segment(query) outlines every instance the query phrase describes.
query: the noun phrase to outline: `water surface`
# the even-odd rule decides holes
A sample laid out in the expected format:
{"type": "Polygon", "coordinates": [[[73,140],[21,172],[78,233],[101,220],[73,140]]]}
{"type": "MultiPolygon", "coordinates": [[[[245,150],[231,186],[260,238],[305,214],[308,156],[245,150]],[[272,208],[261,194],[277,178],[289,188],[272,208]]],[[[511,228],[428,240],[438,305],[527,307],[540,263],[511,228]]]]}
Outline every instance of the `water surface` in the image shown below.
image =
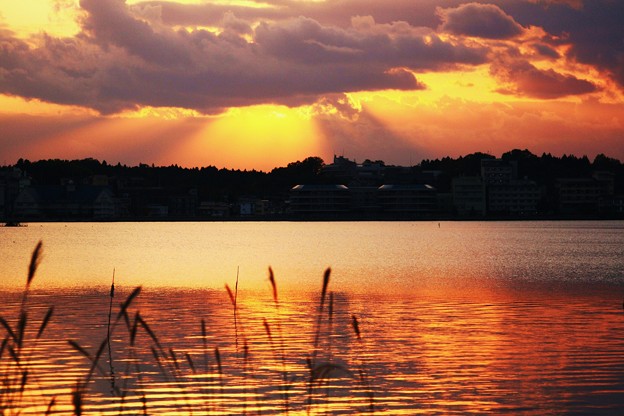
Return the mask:
{"type": "MultiPolygon", "coordinates": [[[[150,331],[139,325],[134,345],[122,317],[113,331],[110,362],[106,347],[84,397],[89,414],[141,414],[144,405],[148,414],[285,414],[317,414],[363,414],[372,408],[376,414],[618,414],[624,410],[624,314],[622,307],[624,272],[624,222],[400,222],[396,223],[196,223],[33,224],[21,229],[0,229],[0,273],[2,284],[0,314],[16,326],[30,252],[38,240],[44,240],[44,256],[27,303],[30,342],[25,342],[33,387],[20,402],[24,414],[38,414],[56,397],[54,409],[65,414],[72,412],[71,392],[89,371],[89,360],[67,344],[68,339],[77,341],[92,357],[106,336],[110,283],[114,267],[117,287],[112,316],[114,322],[121,303],[136,285],[144,288],[127,311],[131,329],[138,312],[150,331]],[[319,326],[319,301],[323,270],[333,267],[329,288],[333,301],[330,319],[328,295],[319,326]],[[38,324],[51,304],[56,309],[43,338],[35,340],[38,324]],[[234,288],[238,268],[239,280],[237,323],[224,284],[234,288]],[[279,288],[279,310],[275,306],[267,276],[268,265],[274,268],[279,288]],[[317,369],[332,369],[310,389],[309,359],[317,369]],[[361,340],[352,329],[353,314],[358,318],[361,340]],[[213,352],[219,347],[222,372],[213,352]],[[115,389],[128,392],[123,401],[115,389]],[[204,337],[200,320],[206,323],[204,337]]],[[[6,354],[0,356],[5,370],[11,358],[6,354]]]]}

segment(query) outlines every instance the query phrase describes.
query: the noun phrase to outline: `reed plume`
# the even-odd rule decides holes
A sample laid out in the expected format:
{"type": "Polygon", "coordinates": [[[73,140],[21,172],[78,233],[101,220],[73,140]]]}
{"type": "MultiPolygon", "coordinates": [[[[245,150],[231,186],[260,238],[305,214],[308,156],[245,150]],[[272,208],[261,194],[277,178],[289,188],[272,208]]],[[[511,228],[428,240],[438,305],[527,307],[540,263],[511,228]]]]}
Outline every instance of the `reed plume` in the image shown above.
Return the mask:
{"type": "Polygon", "coordinates": [[[331,268],[327,268],[324,273],[323,279],[323,283],[320,301],[319,312],[317,318],[317,323],[314,341],[314,345],[313,358],[312,362],[314,363],[314,359],[316,356],[320,334],[321,331],[322,317],[325,301],[328,286],[331,272],[331,268]]]}
{"type": "Polygon", "coordinates": [[[26,288],[29,288],[42,259],[42,254],[43,246],[42,241],[39,241],[36,246],[31,256],[31,260],[29,265],[28,272],[26,288]]]}
{"type": "Polygon", "coordinates": [[[225,287],[233,307],[233,314],[235,330],[235,342],[237,354],[239,350],[238,345],[239,345],[238,340],[238,321],[237,298],[238,294],[239,272],[239,267],[237,267],[237,272],[235,286],[235,290],[234,293],[226,283],[225,287]]]}

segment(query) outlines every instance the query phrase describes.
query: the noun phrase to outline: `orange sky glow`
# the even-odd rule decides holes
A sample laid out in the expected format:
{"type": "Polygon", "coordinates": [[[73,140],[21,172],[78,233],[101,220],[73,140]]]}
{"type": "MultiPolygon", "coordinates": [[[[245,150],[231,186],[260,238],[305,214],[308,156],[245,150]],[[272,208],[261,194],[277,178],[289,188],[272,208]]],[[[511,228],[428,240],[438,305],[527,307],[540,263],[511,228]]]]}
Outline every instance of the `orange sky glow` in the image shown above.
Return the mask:
{"type": "Polygon", "coordinates": [[[91,157],[112,163],[202,166],[266,170],[311,156],[320,156],[328,163],[336,153],[361,161],[367,158],[403,165],[420,163],[421,159],[463,155],[479,151],[498,155],[514,148],[527,148],[537,154],[606,155],[624,160],[624,50],[619,19],[624,13],[624,4],[610,1],[520,0],[461,1],[453,0],[389,0],[378,4],[362,0],[252,0],[234,1],[26,0],[0,3],[0,164],[14,164],[19,157],[34,160],[52,158],[71,159],[91,157]]]}

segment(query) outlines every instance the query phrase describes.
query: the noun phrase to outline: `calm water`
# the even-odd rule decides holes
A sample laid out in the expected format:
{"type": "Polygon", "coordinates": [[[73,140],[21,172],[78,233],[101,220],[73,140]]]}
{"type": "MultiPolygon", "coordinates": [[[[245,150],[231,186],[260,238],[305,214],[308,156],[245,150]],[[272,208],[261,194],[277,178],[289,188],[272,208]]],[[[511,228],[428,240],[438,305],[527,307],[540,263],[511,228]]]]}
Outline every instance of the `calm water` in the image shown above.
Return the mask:
{"type": "Polygon", "coordinates": [[[31,250],[42,239],[45,253],[26,304],[28,322],[23,350],[2,348],[2,376],[16,388],[0,397],[0,408],[20,408],[23,414],[42,414],[54,397],[53,412],[72,414],[71,393],[89,374],[90,360],[66,342],[74,339],[92,359],[106,337],[111,277],[115,268],[116,290],[112,314],[113,330],[110,354],[106,344],[83,397],[86,414],[210,414],[287,414],[336,414],[361,414],[370,411],[371,401],[375,414],[620,414],[624,412],[624,222],[399,222],[395,223],[180,223],[30,224],[25,228],[0,228],[0,314],[16,329],[31,250]],[[332,268],[329,291],[322,314],[318,314],[322,277],[327,266],[332,268]],[[121,303],[140,284],[143,291],[129,306],[127,316],[116,321],[121,303]],[[267,275],[268,265],[274,269],[279,290],[279,309],[275,305],[267,275]],[[237,321],[224,284],[234,288],[238,269],[237,321]],[[43,336],[36,340],[38,328],[49,306],[56,307],[43,336]],[[24,368],[29,368],[27,388],[19,392],[24,368]],[[317,379],[311,384],[307,360],[312,361],[317,379]],[[352,328],[352,315],[358,318],[361,340],[352,328]],[[20,367],[16,369],[14,355],[20,355],[20,367]]]}

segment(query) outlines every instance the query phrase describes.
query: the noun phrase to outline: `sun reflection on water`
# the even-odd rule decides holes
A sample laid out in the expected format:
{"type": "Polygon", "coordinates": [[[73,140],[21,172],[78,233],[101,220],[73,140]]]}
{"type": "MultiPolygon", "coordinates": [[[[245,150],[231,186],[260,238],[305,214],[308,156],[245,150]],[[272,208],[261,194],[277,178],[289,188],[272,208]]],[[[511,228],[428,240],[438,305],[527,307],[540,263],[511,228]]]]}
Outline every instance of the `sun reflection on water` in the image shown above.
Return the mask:
{"type": "MultiPolygon", "coordinates": [[[[484,287],[482,291],[453,291],[443,287],[419,296],[365,296],[334,292],[331,319],[326,304],[316,359],[319,376],[310,390],[309,360],[313,358],[319,294],[307,294],[279,300],[279,314],[269,293],[240,292],[238,334],[233,329],[233,311],[224,290],[144,290],[128,310],[130,324],[138,312],[154,335],[138,328],[134,345],[130,344],[130,332],[121,321],[112,338],[112,354],[117,392],[112,386],[107,355],[104,351],[92,382],[85,391],[83,407],[91,414],[113,415],[156,414],[171,415],[280,414],[315,414],[362,414],[370,411],[371,397],[375,414],[467,414],[500,413],[536,415],[570,409],[605,415],[622,408],[619,398],[624,392],[624,367],[620,359],[624,350],[624,319],[609,288],[596,287],[590,291],[550,292],[547,287],[530,291],[484,287]],[[352,328],[352,314],[357,314],[363,338],[359,341],[352,328]],[[283,362],[277,326],[283,335],[283,362]],[[273,338],[268,338],[265,320],[273,338]],[[203,333],[200,320],[207,322],[203,333]]],[[[95,290],[69,290],[65,292],[33,292],[28,316],[38,320],[50,304],[56,311],[47,336],[26,350],[33,383],[19,402],[21,414],[43,414],[54,397],[54,411],[61,414],[73,413],[71,397],[76,385],[89,371],[90,362],[70,347],[66,340],[73,339],[92,355],[106,336],[108,292],[95,290]]],[[[19,306],[19,295],[5,291],[1,316],[14,316],[19,306]]],[[[118,289],[119,300],[130,294],[129,288],[118,289]]],[[[7,409],[6,414],[17,414],[18,409],[7,409]]],[[[32,338],[37,329],[35,324],[28,335],[32,338]]]]}
{"type": "MultiPolygon", "coordinates": [[[[110,293],[107,287],[38,286],[38,275],[22,308],[23,292],[13,288],[0,291],[1,338],[0,359],[0,414],[13,415],[76,414],[77,401],[86,414],[114,415],[359,414],[407,415],[418,414],[618,414],[623,412],[624,376],[624,320],[621,284],[617,278],[621,235],[608,228],[601,244],[593,228],[588,233],[575,227],[572,238],[560,229],[541,233],[542,242],[551,239],[549,245],[534,247],[524,243],[502,244],[505,239],[523,241],[536,237],[530,225],[508,234],[511,225],[465,225],[475,232],[460,239],[449,235],[456,231],[448,227],[438,241],[426,238],[427,234],[394,234],[400,257],[418,244],[423,257],[412,257],[387,269],[373,268],[365,258],[362,266],[342,262],[349,272],[334,267],[328,293],[321,304],[321,290],[291,277],[275,299],[265,272],[250,285],[246,279],[237,289],[231,278],[225,279],[235,291],[235,310],[226,290],[211,285],[170,288],[147,285],[140,290],[123,285],[115,289],[110,350],[106,342],[110,293]],[[442,264],[428,264],[444,247],[461,253],[442,264]],[[565,265],[559,254],[569,250],[580,259],[565,265]],[[42,336],[40,328],[51,305],[55,311],[42,336]],[[552,279],[543,277],[560,267],[564,271],[552,279]],[[467,262],[462,272],[461,257],[467,262]]],[[[329,250],[336,250],[343,241],[328,241],[329,250]]],[[[390,249],[379,249],[381,257],[389,258],[390,249]]],[[[323,268],[316,270],[319,287],[323,268]]],[[[277,273],[277,289],[283,285],[277,273]]]]}

